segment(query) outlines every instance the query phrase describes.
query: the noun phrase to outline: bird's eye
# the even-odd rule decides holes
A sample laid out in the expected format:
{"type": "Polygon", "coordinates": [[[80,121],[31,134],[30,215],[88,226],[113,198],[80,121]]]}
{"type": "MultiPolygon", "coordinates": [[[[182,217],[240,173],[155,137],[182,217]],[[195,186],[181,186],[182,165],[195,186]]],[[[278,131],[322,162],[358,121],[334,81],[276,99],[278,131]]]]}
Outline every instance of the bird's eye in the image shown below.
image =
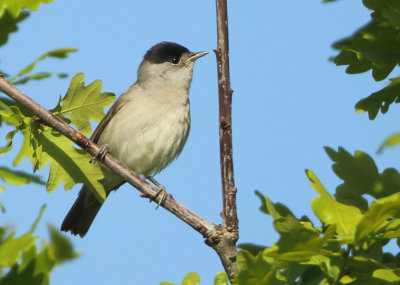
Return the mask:
{"type": "Polygon", "coordinates": [[[179,57],[175,57],[177,56],[173,57],[172,56],[171,62],[174,64],[178,64],[180,60],[179,57]]]}

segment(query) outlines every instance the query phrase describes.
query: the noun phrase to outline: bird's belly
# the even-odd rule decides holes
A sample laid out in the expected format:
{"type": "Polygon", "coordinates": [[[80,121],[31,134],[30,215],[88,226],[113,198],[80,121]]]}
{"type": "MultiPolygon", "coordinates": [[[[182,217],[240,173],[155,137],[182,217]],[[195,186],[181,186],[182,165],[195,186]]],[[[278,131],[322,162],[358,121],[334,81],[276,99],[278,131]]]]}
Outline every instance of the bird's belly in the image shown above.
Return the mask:
{"type": "Polygon", "coordinates": [[[99,140],[99,144],[107,144],[111,154],[121,161],[138,174],[142,174],[146,176],[156,173],[162,170],[178,156],[182,150],[187,138],[190,126],[190,119],[189,106],[184,105],[176,108],[172,111],[164,112],[162,114],[143,112],[139,118],[137,114],[132,114],[119,112],[119,116],[112,119],[107,127],[107,135],[102,135],[99,140]]]}

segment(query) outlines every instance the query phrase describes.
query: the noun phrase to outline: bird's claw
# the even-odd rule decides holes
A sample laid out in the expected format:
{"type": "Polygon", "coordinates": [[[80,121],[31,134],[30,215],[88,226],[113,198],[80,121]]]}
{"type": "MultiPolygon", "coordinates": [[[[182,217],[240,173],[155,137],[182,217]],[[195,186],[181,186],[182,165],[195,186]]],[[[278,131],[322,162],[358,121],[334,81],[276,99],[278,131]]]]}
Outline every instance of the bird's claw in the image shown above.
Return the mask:
{"type": "Polygon", "coordinates": [[[158,190],[157,194],[153,197],[150,198],[150,202],[155,201],[155,200],[160,194],[162,195],[158,202],[158,204],[156,207],[157,210],[161,204],[162,205],[164,204],[168,194],[167,193],[165,187],[161,184],[156,181],[153,177],[149,176],[148,175],[147,179],[152,182],[156,187],[157,185],[158,190]]]}
{"type": "Polygon", "coordinates": [[[98,160],[104,161],[105,157],[107,154],[109,150],[109,146],[107,144],[103,144],[105,145],[102,145],[97,153],[89,162],[93,164],[98,160]]]}

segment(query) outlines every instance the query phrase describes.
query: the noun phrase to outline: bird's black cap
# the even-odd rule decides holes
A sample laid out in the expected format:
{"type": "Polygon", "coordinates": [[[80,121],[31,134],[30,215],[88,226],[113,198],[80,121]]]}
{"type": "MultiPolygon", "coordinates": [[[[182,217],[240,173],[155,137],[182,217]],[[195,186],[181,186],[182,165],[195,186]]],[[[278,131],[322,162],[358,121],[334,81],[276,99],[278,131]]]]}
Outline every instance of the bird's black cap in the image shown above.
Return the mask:
{"type": "Polygon", "coordinates": [[[158,64],[166,62],[171,62],[173,58],[180,58],[183,53],[186,53],[190,51],[187,48],[176,43],[170,42],[162,42],[155,45],[148,50],[144,57],[144,59],[150,61],[150,62],[158,64]]]}

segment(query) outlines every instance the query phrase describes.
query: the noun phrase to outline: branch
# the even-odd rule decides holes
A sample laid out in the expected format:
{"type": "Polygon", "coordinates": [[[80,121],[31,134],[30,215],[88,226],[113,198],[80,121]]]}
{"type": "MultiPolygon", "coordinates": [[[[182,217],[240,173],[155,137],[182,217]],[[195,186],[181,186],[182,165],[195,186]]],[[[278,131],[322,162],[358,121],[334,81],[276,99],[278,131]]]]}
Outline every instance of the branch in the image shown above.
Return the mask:
{"type": "MultiPolygon", "coordinates": [[[[80,133],[75,130],[70,126],[27,96],[13,85],[11,84],[0,74],[0,90],[30,110],[40,118],[45,124],[58,131],[65,136],[94,156],[98,153],[99,149],[97,145],[80,133]]],[[[204,219],[187,208],[174,199],[169,193],[161,206],[170,212],[186,223],[198,232],[212,244],[214,240],[218,240],[218,227],[212,223],[204,219]]],[[[155,197],[154,201],[158,203],[162,195],[157,196],[158,190],[152,186],[122,163],[109,154],[107,154],[104,159],[103,163],[125,179],[129,183],[142,193],[144,197],[155,197]]]]}
{"type": "Polygon", "coordinates": [[[236,243],[238,239],[238,223],[236,203],[236,197],[237,189],[234,183],[233,158],[232,145],[232,128],[231,111],[232,95],[233,91],[230,86],[229,61],[228,21],[227,12],[227,0],[216,0],[217,21],[218,43],[217,47],[214,51],[216,54],[218,70],[219,106],[219,122],[220,144],[220,158],[223,200],[223,207],[222,216],[224,229],[222,251],[217,251],[228,275],[231,280],[238,272],[235,261],[237,253],[236,248],[236,243]]]}

